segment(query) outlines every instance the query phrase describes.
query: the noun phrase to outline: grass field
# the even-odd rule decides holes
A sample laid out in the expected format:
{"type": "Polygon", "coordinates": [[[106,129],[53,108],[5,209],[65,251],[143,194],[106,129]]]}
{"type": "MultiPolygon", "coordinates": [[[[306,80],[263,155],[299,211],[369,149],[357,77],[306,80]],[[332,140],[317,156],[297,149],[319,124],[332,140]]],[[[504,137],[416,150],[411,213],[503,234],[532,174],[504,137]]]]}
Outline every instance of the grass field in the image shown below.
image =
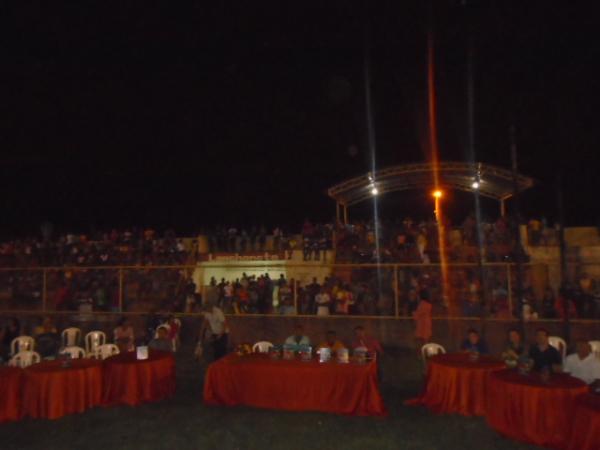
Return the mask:
{"type": "Polygon", "coordinates": [[[388,418],[359,418],[317,413],[298,413],[245,408],[205,407],[202,402],[203,375],[206,365],[191,361],[190,352],[181,352],[177,357],[177,395],[171,400],[134,408],[126,407],[96,408],[79,415],[68,416],[58,420],[27,420],[0,425],[0,449],[88,449],[92,450],[127,449],[143,450],[168,449],[266,449],[329,449],[342,450],[365,449],[522,449],[535,448],[504,439],[490,429],[482,418],[466,418],[458,416],[434,416],[423,408],[403,406],[403,400],[415,396],[421,385],[421,366],[414,355],[402,354],[387,355],[384,359],[382,393],[390,413],[388,418]]]}

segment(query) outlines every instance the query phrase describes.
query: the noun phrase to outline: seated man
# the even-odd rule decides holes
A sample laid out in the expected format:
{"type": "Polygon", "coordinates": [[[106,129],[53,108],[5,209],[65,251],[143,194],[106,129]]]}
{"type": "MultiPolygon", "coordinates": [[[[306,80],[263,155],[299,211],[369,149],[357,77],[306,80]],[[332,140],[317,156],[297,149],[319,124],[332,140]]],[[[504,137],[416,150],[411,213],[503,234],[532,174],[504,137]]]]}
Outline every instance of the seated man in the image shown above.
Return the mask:
{"type": "Polygon", "coordinates": [[[310,346],[310,340],[307,336],[303,335],[303,327],[300,323],[295,326],[295,331],[293,335],[289,336],[285,341],[285,345],[304,346],[310,346]]]}
{"type": "Polygon", "coordinates": [[[164,326],[159,326],[156,332],[157,336],[150,341],[148,345],[150,349],[168,352],[170,352],[173,350],[172,341],[168,336],[168,328],[164,326]]]}
{"type": "Polygon", "coordinates": [[[482,354],[488,354],[488,349],[487,345],[484,340],[480,337],[479,333],[474,329],[469,329],[468,331],[467,338],[462,342],[461,346],[461,350],[465,352],[470,352],[482,354]]]}
{"type": "Polygon", "coordinates": [[[548,370],[555,372],[561,372],[561,367],[562,359],[558,350],[549,344],[548,334],[547,330],[541,328],[536,331],[535,337],[536,343],[530,348],[529,357],[534,361],[533,369],[537,371],[548,370]]]}
{"type": "Polygon", "coordinates": [[[328,330],[326,334],[326,340],[319,345],[318,348],[329,348],[333,354],[339,350],[346,348],[341,341],[337,340],[336,336],[336,332],[332,330],[328,330]]]}
{"type": "Polygon", "coordinates": [[[380,344],[376,339],[371,337],[367,337],[365,333],[364,327],[358,326],[354,328],[355,334],[355,338],[352,345],[353,352],[357,349],[366,348],[369,353],[376,353],[379,357],[384,353],[382,348],[380,344]]]}
{"type": "Polygon", "coordinates": [[[565,358],[564,371],[571,374],[572,376],[580,379],[589,385],[593,388],[597,388],[600,387],[600,360],[592,353],[590,344],[584,340],[578,340],[576,344],[576,353],[570,355],[565,358]]]}

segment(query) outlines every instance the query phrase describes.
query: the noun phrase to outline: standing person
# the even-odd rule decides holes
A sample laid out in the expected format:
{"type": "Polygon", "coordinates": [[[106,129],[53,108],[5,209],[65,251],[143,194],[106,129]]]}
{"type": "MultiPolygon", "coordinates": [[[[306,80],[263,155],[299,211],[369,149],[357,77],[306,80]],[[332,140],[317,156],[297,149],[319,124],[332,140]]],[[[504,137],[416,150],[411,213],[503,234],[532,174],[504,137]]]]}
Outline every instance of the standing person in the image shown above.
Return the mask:
{"type": "Polygon", "coordinates": [[[121,352],[128,352],[134,350],[134,331],[132,326],[129,320],[125,317],[121,318],[118,323],[118,324],[114,331],[114,341],[117,346],[121,352]]]}
{"type": "Polygon", "coordinates": [[[321,289],[320,293],[315,296],[315,302],[317,306],[317,316],[328,316],[330,312],[330,306],[331,300],[329,295],[326,290],[324,285],[321,289]]]}
{"type": "Polygon", "coordinates": [[[421,347],[421,346],[429,341],[432,335],[432,321],[431,316],[432,306],[426,291],[422,291],[420,300],[416,309],[413,313],[413,317],[416,325],[415,332],[415,337],[418,353],[421,347]]]}
{"type": "Polygon", "coordinates": [[[208,304],[205,304],[203,310],[204,320],[201,329],[201,340],[204,341],[205,337],[208,335],[213,348],[214,360],[216,361],[227,354],[228,336],[228,331],[226,318],[222,310],[216,306],[208,304]]]}

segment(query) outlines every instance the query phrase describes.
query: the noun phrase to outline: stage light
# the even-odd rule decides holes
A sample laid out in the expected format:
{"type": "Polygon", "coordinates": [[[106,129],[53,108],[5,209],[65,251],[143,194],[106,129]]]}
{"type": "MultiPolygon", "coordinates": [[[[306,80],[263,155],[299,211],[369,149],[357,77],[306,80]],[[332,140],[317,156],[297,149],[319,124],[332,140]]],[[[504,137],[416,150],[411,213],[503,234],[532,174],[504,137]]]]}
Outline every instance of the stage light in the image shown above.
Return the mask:
{"type": "Polygon", "coordinates": [[[436,190],[432,193],[433,197],[434,197],[438,199],[442,197],[443,193],[441,190],[436,190]]]}
{"type": "Polygon", "coordinates": [[[475,189],[479,189],[480,185],[481,184],[477,181],[474,181],[472,184],[472,188],[475,189]]]}
{"type": "Polygon", "coordinates": [[[371,192],[372,195],[374,196],[378,195],[379,192],[377,188],[376,187],[372,187],[371,192]]]}

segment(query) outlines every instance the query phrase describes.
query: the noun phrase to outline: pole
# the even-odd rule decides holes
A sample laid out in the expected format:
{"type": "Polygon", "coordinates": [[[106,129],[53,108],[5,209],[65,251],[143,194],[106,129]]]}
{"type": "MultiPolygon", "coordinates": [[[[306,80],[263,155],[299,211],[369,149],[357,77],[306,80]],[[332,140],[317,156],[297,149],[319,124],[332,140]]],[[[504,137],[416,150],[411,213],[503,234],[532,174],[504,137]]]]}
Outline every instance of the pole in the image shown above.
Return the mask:
{"type": "Polygon", "coordinates": [[[293,283],[293,294],[294,310],[296,315],[298,314],[298,310],[297,293],[297,282],[294,278],[293,283]]]}
{"type": "Polygon", "coordinates": [[[523,314],[523,290],[522,267],[522,262],[524,254],[521,241],[520,225],[521,221],[520,215],[519,200],[518,171],[517,153],[516,132],[516,127],[512,124],[509,128],[513,188],[513,196],[514,200],[513,204],[514,210],[513,216],[515,239],[515,245],[514,252],[516,273],[515,274],[517,301],[517,312],[519,316],[521,332],[525,339],[525,326],[523,314]]]}
{"type": "Polygon", "coordinates": [[[396,264],[393,268],[394,272],[394,286],[395,308],[395,316],[399,318],[399,295],[398,274],[398,268],[396,264]]]}
{"type": "Polygon", "coordinates": [[[123,269],[119,267],[119,312],[123,313],[123,296],[124,298],[123,291],[123,269]]]}
{"type": "Polygon", "coordinates": [[[563,326],[565,339],[567,343],[570,341],[570,333],[569,299],[566,294],[567,274],[567,254],[566,243],[564,233],[564,202],[562,186],[562,171],[559,171],[556,184],[557,192],[557,202],[559,229],[559,237],[560,273],[561,280],[560,285],[560,289],[562,293],[564,316],[563,326]]]}
{"type": "Polygon", "coordinates": [[[510,267],[510,263],[506,263],[507,283],[508,300],[509,312],[512,318],[513,315],[513,302],[512,287],[512,283],[510,267]]]}
{"type": "Polygon", "coordinates": [[[43,278],[42,283],[43,284],[42,289],[42,308],[43,312],[46,312],[47,308],[47,271],[44,267],[42,274],[43,278]]]}

